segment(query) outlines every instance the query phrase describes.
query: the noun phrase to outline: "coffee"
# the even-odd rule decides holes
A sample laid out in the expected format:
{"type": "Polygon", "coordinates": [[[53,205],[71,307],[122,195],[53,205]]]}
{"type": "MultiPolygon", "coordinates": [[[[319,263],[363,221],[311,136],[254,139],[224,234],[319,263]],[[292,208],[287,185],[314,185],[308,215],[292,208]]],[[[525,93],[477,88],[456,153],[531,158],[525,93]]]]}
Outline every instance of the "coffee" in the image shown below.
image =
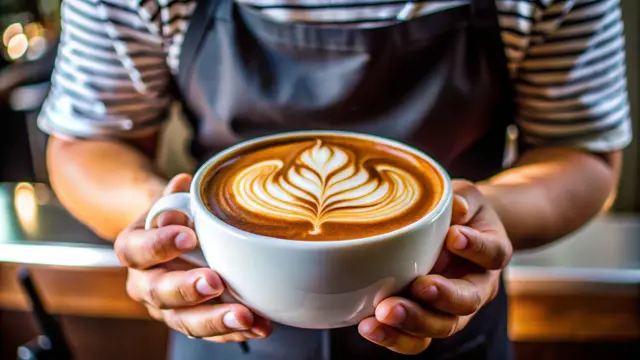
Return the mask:
{"type": "Polygon", "coordinates": [[[444,181],[431,164],[421,157],[401,148],[350,135],[293,136],[268,142],[260,142],[228,156],[207,172],[201,187],[201,197],[212,214],[228,224],[251,233],[283,239],[321,241],[358,239],[390,232],[414,223],[434,208],[442,197],[444,181]]]}

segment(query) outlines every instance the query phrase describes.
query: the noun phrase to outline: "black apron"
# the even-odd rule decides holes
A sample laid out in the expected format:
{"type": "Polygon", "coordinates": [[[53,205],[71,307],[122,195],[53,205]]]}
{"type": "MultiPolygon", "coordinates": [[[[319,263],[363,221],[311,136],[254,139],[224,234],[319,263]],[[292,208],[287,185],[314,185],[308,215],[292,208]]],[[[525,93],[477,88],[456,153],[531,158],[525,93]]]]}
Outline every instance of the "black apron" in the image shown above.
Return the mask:
{"type": "MultiPolygon", "coordinates": [[[[506,128],[513,120],[514,100],[494,0],[477,0],[436,13],[378,28],[335,27],[273,21],[251,8],[236,4],[231,0],[200,0],[197,5],[185,38],[176,83],[186,114],[194,129],[191,151],[196,159],[203,161],[222,149],[243,140],[284,131],[337,129],[369,133],[405,142],[428,153],[442,164],[453,177],[479,181],[502,170],[506,128]]],[[[170,357],[177,360],[226,359],[268,360],[393,359],[404,357],[364,340],[354,327],[326,331],[298,329],[275,324],[272,337],[249,341],[250,352],[246,355],[237,344],[216,344],[190,339],[174,332],[170,357]]],[[[497,298],[481,310],[464,330],[450,338],[434,340],[431,346],[416,359],[471,359],[506,360],[512,358],[506,327],[506,296],[502,285],[497,298]]]]}

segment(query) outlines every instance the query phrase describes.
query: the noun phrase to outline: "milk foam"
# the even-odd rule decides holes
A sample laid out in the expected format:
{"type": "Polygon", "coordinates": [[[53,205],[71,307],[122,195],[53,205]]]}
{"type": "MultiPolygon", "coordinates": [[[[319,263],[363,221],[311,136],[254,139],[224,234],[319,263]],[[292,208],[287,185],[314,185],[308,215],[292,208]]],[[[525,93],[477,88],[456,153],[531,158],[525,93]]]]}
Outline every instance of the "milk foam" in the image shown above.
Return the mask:
{"type": "Polygon", "coordinates": [[[366,170],[353,153],[337,145],[332,144],[326,145],[319,139],[315,145],[299,154],[294,161],[286,165],[282,159],[273,159],[262,161],[247,167],[238,173],[233,180],[232,187],[237,203],[246,210],[269,217],[292,221],[307,221],[311,226],[310,234],[322,234],[322,224],[328,222],[341,223],[358,223],[362,224],[386,221],[399,216],[415,205],[420,199],[423,191],[418,180],[408,172],[388,164],[375,164],[371,170],[366,170]]]}

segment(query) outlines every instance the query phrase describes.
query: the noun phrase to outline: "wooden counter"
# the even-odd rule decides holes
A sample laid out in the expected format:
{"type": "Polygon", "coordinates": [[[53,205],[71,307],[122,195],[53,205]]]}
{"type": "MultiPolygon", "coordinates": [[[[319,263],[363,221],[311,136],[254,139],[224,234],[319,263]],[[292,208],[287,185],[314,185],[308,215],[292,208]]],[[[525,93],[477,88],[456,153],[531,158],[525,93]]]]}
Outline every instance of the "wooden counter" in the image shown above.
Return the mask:
{"type": "MultiPolygon", "coordinates": [[[[52,313],[95,317],[147,319],[145,308],[129,299],[125,291],[126,269],[86,269],[58,268],[31,266],[33,277],[39,289],[48,310],[52,313]]],[[[17,280],[17,265],[0,263],[0,309],[27,310],[29,305],[28,301],[17,280]]]]}
{"type": "MultiPolygon", "coordinates": [[[[553,341],[640,340],[640,299],[636,291],[615,291],[605,294],[534,294],[523,290],[515,284],[511,284],[517,291],[510,298],[510,332],[513,340],[530,342],[553,341]]],[[[46,305],[52,313],[91,317],[137,319],[148,319],[144,307],[130,300],[125,291],[126,270],[122,269],[68,269],[32,266],[31,268],[36,282],[41,290],[46,305]]],[[[27,310],[28,304],[16,280],[17,265],[0,264],[0,309],[27,310]]]]}

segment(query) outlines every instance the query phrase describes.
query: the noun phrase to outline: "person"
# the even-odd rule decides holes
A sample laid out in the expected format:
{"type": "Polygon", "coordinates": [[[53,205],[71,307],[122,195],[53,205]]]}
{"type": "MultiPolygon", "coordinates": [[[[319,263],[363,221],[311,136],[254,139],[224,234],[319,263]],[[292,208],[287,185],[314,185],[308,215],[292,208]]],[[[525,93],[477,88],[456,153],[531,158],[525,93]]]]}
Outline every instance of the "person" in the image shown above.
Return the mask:
{"type": "Polygon", "coordinates": [[[51,91],[38,121],[41,129],[51,135],[47,155],[52,188],[71,213],[105,239],[115,240],[115,249],[128,270],[127,291],[133,299],[146,305],[150,315],[174,329],[170,354],[172,359],[394,359],[407,353],[423,359],[513,359],[507,332],[506,296],[501,274],[513,251],[547,244],[575,230],[610,204],[619,177],[622,150],[631,140],[625,69],[623,29],[618,0],[443,1],[347,0],[140,0],[66,0],[62,7],[62,36],[51,91]],[[326,331],[297,329],[268,322],[242,305],[214,302],[224,290],[223,280],[214,271],[183,261],[179,256],[198,247],[195,233],[178,213],[163,216],[157,229],[143,231],[144,212],[164,193],[187,191],[191,178],[184,173],[169,181],[153,163],[161,126],[173,100],[179,99],[194,131],[190,152],[200,162],[234,143],[261,135],[301,129],[336,129],[365,132],[403,141],[432,155],[455,177],[456,206],[442,255],[431,274],[417,278],[407,292],[381,301],[373,315],[354,327],[326,331]],[[505,129],[519,130],[516,163],[505,163],[505,129]],[[228,342],[247,342],[250,352],[228,342]]]}

